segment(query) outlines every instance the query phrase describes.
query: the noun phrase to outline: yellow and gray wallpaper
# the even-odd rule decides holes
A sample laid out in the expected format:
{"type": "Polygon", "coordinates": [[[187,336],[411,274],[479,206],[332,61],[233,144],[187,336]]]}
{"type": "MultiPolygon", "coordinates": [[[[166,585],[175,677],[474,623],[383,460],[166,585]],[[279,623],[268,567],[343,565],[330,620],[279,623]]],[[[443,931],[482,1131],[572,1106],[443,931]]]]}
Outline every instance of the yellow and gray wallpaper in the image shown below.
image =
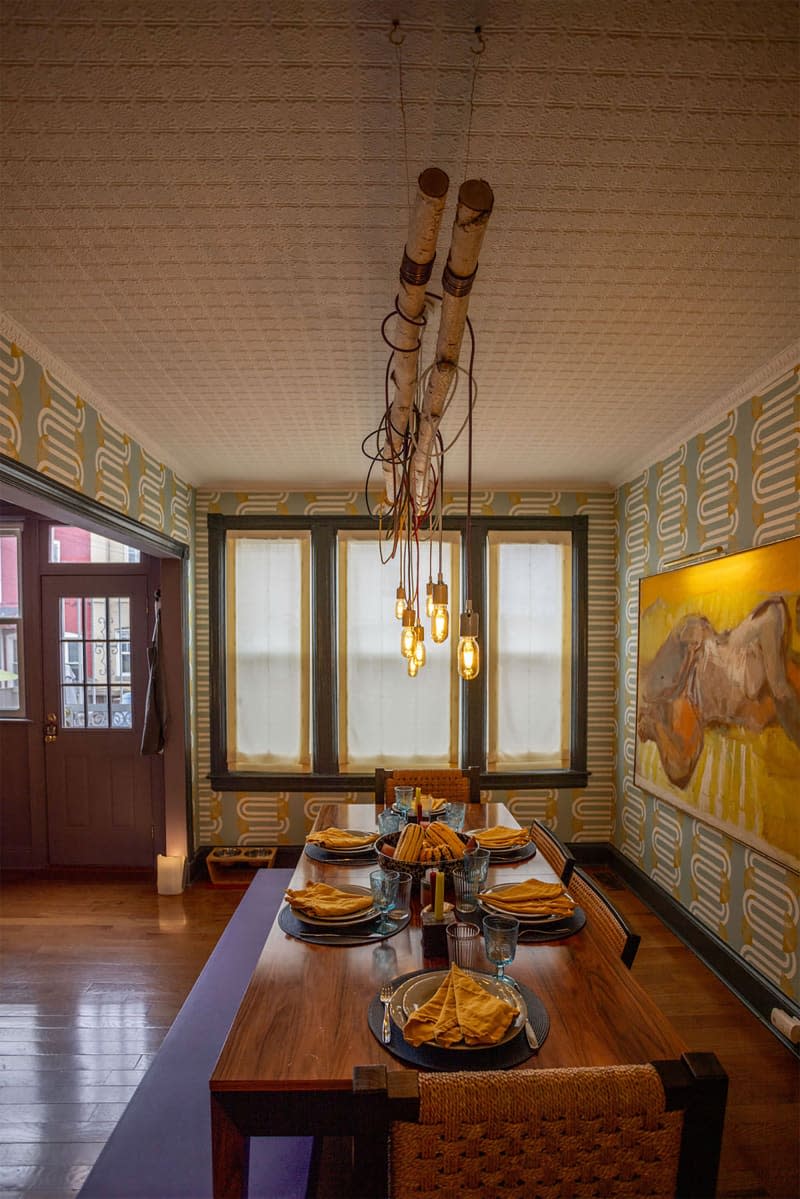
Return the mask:
{"type": "MultiPolygon", "coordinates": [[[[514,493],[488,491],[473,493],[473,506],[484,515],[589,515],[589,658],[588,762],[591,778],[586,790],[568,790],[492,792],[492,798],[504,800],[522,823],[541,817],[566,840],[608,841],[611,835],[614,803],[614,739],[616,582],[615,577],[616,544],[614,498],[611,492],[586,493],[534,490],[514,493]]],[[[197,735],[198,750],[196,836],[198,844],[233,844],[300,843],[324,797],[313,793],[214,792],[208,782],[210,763],[208,672],[208,557],[207,514],[325,514],[362,515],[366,513],[362,491],[309,493],[268,491],[237,493],[198,490],[196,499],[197,735]]],[[[446,496],[445,513],[462,515],[466,510],[466,493],[453,492],[446,496]]],[[[338,798],[366,801],[372,794],[343,793],[338,798]]]]}
{"type": "MultiPolygon", "coordinates": [[[[622,486],[617,493],[532,489],[516,493],[485,491],[476,497],[483,512],[496,515],[544,513],[589,515],[589,784],[586,790],[500,793],[521,821],[542,817],[565,841],[609,841],[749,963],[791,997],[799,998],[797,931],[800,914],[798,875],[634,786],[633,773],[639,578],[658,572],[669,559],[720,543],[728,553],[795,535],[800,531],[800,395],[797,370],[791,370],[733,409],[709,429],[622,486]]],[[[194,581],[194,729],[195,844],[299,843],[323,797],[312,793],[216,793],[209,788],[208,551],[206,517],[209,512],[363,514],[362,492],[291,493],[265,489],[246,494],[194,491],[168,468],[104,418],[50,369],[0,331],[0,453],[190,546],[194,581]]],[[[448,495],[448,512],[464,512],[465,494],[448,495]]]]}
{"type": "Polygon", "coordinates": [[[727,414],[718,423],[624,485],[618,493],[619,541],[619,735],[617,752],[615,845],[631,860],[746,961],[796,1001],[799,992],[797,931],[800,918],[800,881],[797,874],[663,800],[648,795],[633,784],[639,579],[660,572],[668,560],[720,544],[727,554],[795,536],[800,530],[800,368],[793,368],[727,414]]]}
{"type": "Polygon", "coordinates": [[[0,332],[0,453],[120,513],[184,543],[191,544],[193,491],[191,487],[122,431],[110,424],[88,403],[53,372],[0,332]]]}

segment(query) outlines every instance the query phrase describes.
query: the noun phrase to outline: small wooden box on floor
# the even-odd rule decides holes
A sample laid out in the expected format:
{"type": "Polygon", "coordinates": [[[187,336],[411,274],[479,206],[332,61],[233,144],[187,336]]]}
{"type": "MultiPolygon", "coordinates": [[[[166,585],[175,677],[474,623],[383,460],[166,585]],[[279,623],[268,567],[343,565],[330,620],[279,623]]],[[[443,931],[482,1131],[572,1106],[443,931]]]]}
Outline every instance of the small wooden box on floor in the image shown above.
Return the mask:
{"type": "Polygon", "coordinates": [[[277,847],[216,847],[207,855],[206,864],[211,882],[214,886],[247,887],[258,869],[274,867],[278,848],[277,847]]]}

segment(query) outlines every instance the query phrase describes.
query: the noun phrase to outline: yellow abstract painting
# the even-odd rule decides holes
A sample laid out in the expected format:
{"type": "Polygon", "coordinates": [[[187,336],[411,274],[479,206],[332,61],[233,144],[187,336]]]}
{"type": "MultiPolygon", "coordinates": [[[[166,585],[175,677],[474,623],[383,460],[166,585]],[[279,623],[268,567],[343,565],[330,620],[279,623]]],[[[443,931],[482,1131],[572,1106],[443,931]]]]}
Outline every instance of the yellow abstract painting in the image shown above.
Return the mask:
{"type": "Polygon", "coordinates": [[[673,803],[768,856],[797,870],[800,864],[800,537],[640,580],[635,781],[643,790],[673,803]]]}

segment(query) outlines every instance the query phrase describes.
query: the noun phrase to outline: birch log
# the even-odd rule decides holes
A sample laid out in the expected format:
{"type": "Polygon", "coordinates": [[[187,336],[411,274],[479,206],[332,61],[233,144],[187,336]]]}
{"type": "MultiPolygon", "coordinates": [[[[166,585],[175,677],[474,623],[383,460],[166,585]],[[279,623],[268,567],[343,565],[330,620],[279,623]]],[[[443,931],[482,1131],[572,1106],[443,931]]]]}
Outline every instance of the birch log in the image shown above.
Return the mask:
{"type": "Polygon", "coordinates": [[[395,389],[390,412],[383,466],[386,494],[391,503],[394,499],[394,472],[392,461],[397,458],[412,413],[418,373],[419,341],[422,329],[419,323],[424,311],[426,288],[432,268],[450,178],[442,171],[434,167],[426,169],[419,177],[416,198],[410,215],[408,234],[401,270],[397,305],[398,311],[392,341],[395,347],[392,377],[395,389]]]}
{"type": "Polygon", "coordinates": [[[446,400],[454,381],[466,322],[472,278],[477,268],[480,249],[493,205],[494,198],[490,185],[483,180],[467,180],[461,185],[448,258],[443,278],[443,293],[435,361],[429,375],[423,402],[416,447],[412,462],[412,491],[418,513],[422,513],[428,504],[431,486],[431,463],[436,435],[446,400]]]}

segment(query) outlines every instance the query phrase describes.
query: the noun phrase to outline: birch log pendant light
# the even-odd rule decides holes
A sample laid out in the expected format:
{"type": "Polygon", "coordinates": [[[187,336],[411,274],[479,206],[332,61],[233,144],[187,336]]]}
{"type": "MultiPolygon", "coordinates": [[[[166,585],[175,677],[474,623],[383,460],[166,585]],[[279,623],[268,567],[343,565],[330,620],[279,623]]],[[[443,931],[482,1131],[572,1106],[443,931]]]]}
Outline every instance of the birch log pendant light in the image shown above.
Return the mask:
{"type": "MultiPolygon", "coordinates": [[[[476,393],[472,371],[475,343],[468,308],[482,244],[495,199],[487,181],[468,177],[460,188],[440,296],[428,290],[450,182],[445,171],[430,166],[419,175],[410,213],[394,308],[384,319],[380,331],[390,350],[385,376],[384,414],[378,428],[365,438],[361,448],[370,461],[366,490],[368,509],[379,520],[380,553],[384,563],[399,557],[400,573],[393,611],[401,623],[400,651],[413,678],[427,659],[422,614],[430,621],[432,643],[442,645],[449,636],[448,587],[442,573],[443,507],[445,455],[469,426],[469,464],[467,498],[467,604],[460,618],[457,660],[460,677],[468,680],[478,675],[478,614],[473,612],[469,586],[472,479],[472,414],[476,393]],[[468,413],[449,444],[445,445],[440,426],[457,393],[460,372],[468,377],[468,413]],[[421,372],[420,362],[429,315],[439,304],[439,323],[433,361],[421,372]],[[379,464],[382,477],[382,497],[374,509],[370,506],[369,487],[372,469],[379,464]],[[429,575],[424,599],[420,587],[420,543],[429,540],[429,575]],[[458,364],[463,338],[468,328],[472,346],[466,373],[458,364]],[[434,539],[438,539],[438,581],[433,582],[432,553],[434,539]],[[374,453],[366,447],[374,439],[374,453]]],[[[395,19],[389,38],[397,55],[406,167],[406,187],[410,190],[400,47],[405,39],[395,19]]],[[[477,66],[486,44],[476,26],[464,172],[467,176],[477,66]]]]}
{"type": "MultiPolygon", "coordinates": [[[[383,320],[382,333],[391,351],[386,371],[385,412],[380,426],[363,444],[375,436],[376,452],[367,456],[382,469],[383,493],[375,514],[381,521],[381,539],[390,543],[385,562],[399,556],[400,576],[393,611],[402,624],[400,650],[412,678],[427,659],[421,613],[430,621],[431,639],[436,646],[446,641],[449,634],[448,587],[442,572],[442,525],[444,458],[465,427],[469,429],[467,508],[467,579],[469,568],[472,480],[472,415],[475,399],[471,352],[468,372],[468,412],[455,437],[446,447],[439,427],[455,396],[461,371],[459,360],[465,330],[469,328],[474,350],[474,335],[468,319],[469,300],[478,267],[478,258],[494,202],[492,189],[484,179],[467,179],[460,187],[448,255],[442,278],[442,296],[428,291],[449,184],[447,174],[432,166],[419,175],[400,270],[399,287],[393,311],[383,320]],[[430,571],[426,597],[420,595],[419,543],[426,533],[430,542],[438,535],[439,546],[438,579],[435,584],[430,571]],[[433,361],[421,372],[420,358],[430,310],[439,302],[439,322],[433,361]],[[390,339],[385,330],[394,317],[390,339]]],[[[478,676],[478,614],[473,611],[468,582],[466,610],[460,616],[457,661],[460,676],[468,681],[478,676]]]]}

